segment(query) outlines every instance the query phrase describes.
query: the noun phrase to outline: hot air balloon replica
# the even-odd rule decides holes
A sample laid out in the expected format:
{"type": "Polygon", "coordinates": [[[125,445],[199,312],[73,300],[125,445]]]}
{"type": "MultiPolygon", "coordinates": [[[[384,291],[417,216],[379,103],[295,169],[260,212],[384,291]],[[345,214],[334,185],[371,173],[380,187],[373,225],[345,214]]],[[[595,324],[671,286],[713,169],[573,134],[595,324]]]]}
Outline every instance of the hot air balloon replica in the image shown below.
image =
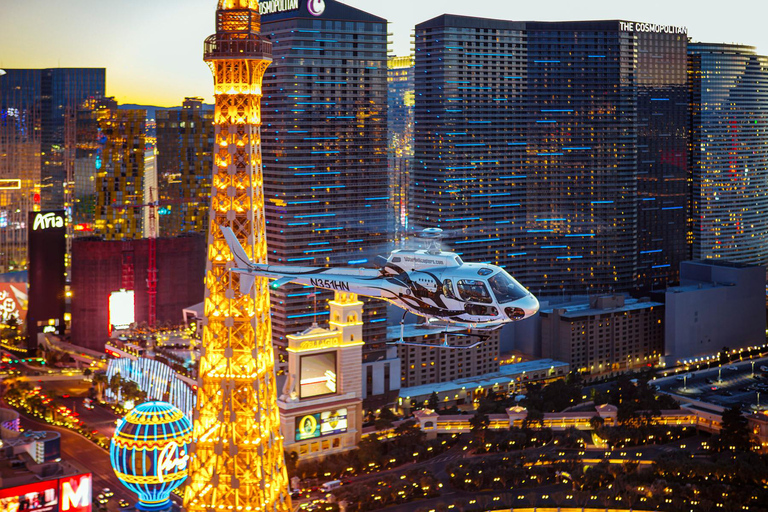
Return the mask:
{"type": "Polygon", "coordinates": [[[115,434],[111,441],[110,453],[112,466],[118,479],[130,490],[138,495],[139,501],[135,507],[141,511],[156,512],[170,508],[170,493],[185,482],[187,476],[188,448],[192,435],[192,423],[181,410],[169,403],[153,401],[139,405],[119,421],[115,434]]]}

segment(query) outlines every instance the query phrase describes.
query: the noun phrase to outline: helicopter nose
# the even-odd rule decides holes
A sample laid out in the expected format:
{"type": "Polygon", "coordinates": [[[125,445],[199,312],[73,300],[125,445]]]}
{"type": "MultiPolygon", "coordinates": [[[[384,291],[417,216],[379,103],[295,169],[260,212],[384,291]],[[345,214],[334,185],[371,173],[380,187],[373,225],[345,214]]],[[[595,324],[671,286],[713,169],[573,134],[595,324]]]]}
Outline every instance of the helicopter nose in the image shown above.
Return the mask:
{"type": "Polygon", "coordinates": [[[532,316],[538,312],[540,305],[538,299],[531,293],[526,299],[526,304],[524,308],[526,311],[526,317],[532,316]]]}

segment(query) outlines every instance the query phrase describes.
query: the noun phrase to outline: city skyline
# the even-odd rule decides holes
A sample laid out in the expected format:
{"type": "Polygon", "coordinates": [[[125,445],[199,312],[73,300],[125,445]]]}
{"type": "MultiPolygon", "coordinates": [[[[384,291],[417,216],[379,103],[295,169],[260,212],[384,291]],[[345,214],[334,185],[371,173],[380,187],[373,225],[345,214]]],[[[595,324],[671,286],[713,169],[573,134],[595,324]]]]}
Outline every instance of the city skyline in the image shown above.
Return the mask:
{"type": "MultiPolygon", "coordinates": [[[[64,4],[52,4],[43,0],[31,0],[26,2],[0,5],[0,18],[13,21],[0,32],[0,68],[107,67],[107,94],[118,98],[120,102],[156,105],[165,107],[178,106],[186,96],[200,96],[211,103],[209,70],[200,62],[201,41],[212,28],[206,12],[214,2],[210,0],[170,0],[160,3],[138,0],[130,3],[106,2],[94,6],[85,0],[73,0],[64,4]]],[[[395,55],[410,53],[410,37],[415,25],[445,13],[521,21],[540,21],[614,19],[632,20],[687,27],[693,41],[720,43],[736,43],[755,46],[759,55],[768,52],[768,36],[762,29],[760,17],[742,17],[742,13],[751,11],[757,2],[746,0],[731,1],[729,10],[718,9],[714,2],[672,4],[658,0],[629,5],[617,5],[608,1],[572,2],[557,0],[545,5],[491,1],[470,5],[460,0],[427,0],[414,6],[402,0],[394,0],[384,4],[370,0],[347,0],[347,4],[387,19],[393,43],[390,48],[395,55]]]]}

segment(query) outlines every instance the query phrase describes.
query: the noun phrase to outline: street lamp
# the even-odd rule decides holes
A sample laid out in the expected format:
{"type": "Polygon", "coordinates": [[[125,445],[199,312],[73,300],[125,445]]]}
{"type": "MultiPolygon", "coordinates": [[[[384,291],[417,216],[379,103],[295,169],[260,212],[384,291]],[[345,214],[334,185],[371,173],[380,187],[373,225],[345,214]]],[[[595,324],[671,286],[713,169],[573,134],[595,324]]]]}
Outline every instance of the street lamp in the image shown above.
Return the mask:
{"type": "Polygon", "coordinates": [[[754,378],[755,374],[754,376],[754,371],[755,361],[753,361],[751,362],[752,368],[752,372],[751,377],[754,378]]]}
{"type": "Polygon", "coordinates": [[[718,372],[718,384],[722,384],[721,371],[722,373],[722,367],[719,367],[718,372]]]}
{"type": "Polygon", "coordinates": [[[684,386],[683,390],[686,391],[687,391],[687,380],[688,374],[684,375],[684,386]]]}

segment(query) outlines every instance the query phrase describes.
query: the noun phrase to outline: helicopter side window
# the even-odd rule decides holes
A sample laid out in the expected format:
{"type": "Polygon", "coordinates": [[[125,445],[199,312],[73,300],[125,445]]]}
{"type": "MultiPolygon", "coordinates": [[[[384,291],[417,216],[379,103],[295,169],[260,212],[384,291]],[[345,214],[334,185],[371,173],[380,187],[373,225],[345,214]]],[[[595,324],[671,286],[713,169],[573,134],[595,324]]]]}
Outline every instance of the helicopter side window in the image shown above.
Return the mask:
{"type": "Polygon", "coordinates": [[[488,304],[493,302],[493,301],[483,281],[475,280],[459,280],[457,284],[458,290],[460,295],[463,300],[488,304]]]}
{"type": "Polygon", "coordinates": [[[450,280],[444,280],[443,283],[443,294],[447,297],[452,299],[456,299],[453,289],[452,281],[450,280]]]}

